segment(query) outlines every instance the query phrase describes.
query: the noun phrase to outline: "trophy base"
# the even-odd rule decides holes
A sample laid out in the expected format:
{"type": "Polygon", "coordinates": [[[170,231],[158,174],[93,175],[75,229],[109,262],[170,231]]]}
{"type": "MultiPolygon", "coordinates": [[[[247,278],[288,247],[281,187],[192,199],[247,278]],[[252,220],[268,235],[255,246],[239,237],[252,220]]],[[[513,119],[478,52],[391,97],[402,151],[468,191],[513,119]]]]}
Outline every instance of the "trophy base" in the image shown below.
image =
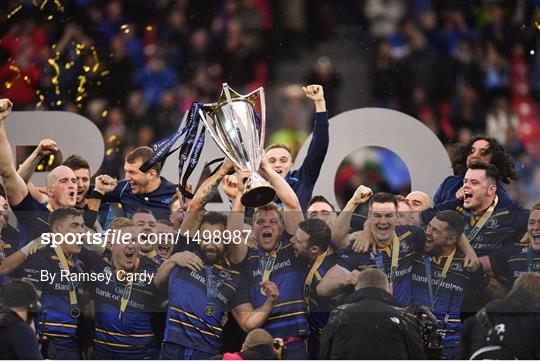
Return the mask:
{"type": "Polygon", "coordinates": [[[250,184],[250,187],[245,190],[241,198],[241,203],[246,207],[254,208],[262,206],[272,202],[276,195],[275,190],[266,182],[254,182],[250,184]]]}

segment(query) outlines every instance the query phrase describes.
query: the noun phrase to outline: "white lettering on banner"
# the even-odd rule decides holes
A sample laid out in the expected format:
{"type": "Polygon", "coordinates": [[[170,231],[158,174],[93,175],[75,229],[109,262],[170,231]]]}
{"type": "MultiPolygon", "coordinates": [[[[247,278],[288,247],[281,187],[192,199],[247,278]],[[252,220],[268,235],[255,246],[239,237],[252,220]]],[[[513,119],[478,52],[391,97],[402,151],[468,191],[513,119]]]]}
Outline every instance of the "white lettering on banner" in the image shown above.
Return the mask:
{"type": "MultiPolygon", "coordinates": [[[[393,110],[381,108],[362,108],[344,112],[333,117],[329,121],[330,145],[313,194],[324,194],[331,203],[337,204],[334,189],[335,176],[338,168],[344,158],[357,149],[369,146],[376,146],[388,149],[398,155],[405,164],[409,172],[412,190],[421,190],[433,196],[443,179],[452,174],[451,165],[448,155],[443,145],[433,132],[418,120],[406,114],[393,110]]],[[[103,137],[96,125],[88,119],[78,114],[58,111],[14,111],[6,123],[6,129],[13,151],[20,145],[37,145],[42,138],[50,138],[57,141],[64,155],[78,154],[87,159],[93,172],[100,168],[105,151],[103,137]]],[[[208,161],[225,156],[207,133],[207,139],[199,161],[190,178],[191,184],[197,184],[204,167],[208,161]]],[[[172,181],[178,180],[178,150],[166,160],[161,174],[172,181]]],[[[229,210],[231,206],[219,186],[222,202],[207,203],[207,210],[229,210]]],[[[294,163],[297,167],[301,166],[306,156],[312,135],[306,139],[294,163]]],[[[31,180],[38,185],[45,184],[46,173],[35,173],[31,180]]],[[[180,144],[179,139],[173,148],[180,144]]]]}

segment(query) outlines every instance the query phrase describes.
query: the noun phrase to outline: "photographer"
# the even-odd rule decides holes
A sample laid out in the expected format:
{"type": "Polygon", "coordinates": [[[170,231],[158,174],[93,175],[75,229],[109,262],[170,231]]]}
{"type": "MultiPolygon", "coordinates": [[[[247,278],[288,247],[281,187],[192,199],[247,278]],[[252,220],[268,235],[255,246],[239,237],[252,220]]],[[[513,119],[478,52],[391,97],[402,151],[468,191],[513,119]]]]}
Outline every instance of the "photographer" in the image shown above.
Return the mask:
{"type": "Polygon", "coordinates": [[[377,269],[368,269],[359,273],[355,291],[348,299],[345,304],[332,311],[329,321],[322,334],[319,359],[425,359],[426,356],[422,348],[420,334],[415,320],[399,307],[397,300],[391,294],[391,288],[385,274],[377,269]]]}
{"type": "Polygon", "coordinates": [[[475,316],[471,317],[465,322],[461,342],[461,358],[469,359],[540,359],[540,340],[538,336],[540,332],[540,273],[526,273],[517,278],[512,289],[506,298],[490,302],[475,316]]]}
{"type": "Polygon", "coordinates": [[[15,279],[5,284],[0,291],[0,359],[42,359],[39,349],[38,340],[33,324],[34,318],[38,315],[41,310],[41,305],[38,300],[37,292],[32,284],[26,281],[15,279]]]}

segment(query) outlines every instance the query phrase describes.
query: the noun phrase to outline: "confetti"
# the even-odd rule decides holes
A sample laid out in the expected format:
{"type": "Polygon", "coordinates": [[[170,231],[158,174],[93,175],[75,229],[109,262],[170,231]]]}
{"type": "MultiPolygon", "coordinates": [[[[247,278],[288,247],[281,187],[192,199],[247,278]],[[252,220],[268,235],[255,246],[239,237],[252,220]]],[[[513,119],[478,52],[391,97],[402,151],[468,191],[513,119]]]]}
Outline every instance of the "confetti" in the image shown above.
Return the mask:
{"type": "Polygon", "coordinates": [[[111,148],[110,148],[106,150],[106,155],[109,156],[113,153],[113,149],[111,148]]]}
{"type": "Polygon", "coordinates": [[[92,72],[95,73],[98,69],[100,65],[99,59],[95,48],[96,47],[92,46],[91,49],[93,57],[95,63],[92,69],[92,72]]]}
{"type": "Polygon", "coordinates": [[[535,51],[534,50],[530,50],[530,55],[534,55],[535,53],[535,51]]]}
{"type": "Polygon", "coordinates": [[[56,95],[60,95],[59,83],[58,79],[60,74],[60,70],[58,65],[54,59],[48,59],[48,63],[54,68],[56,75],[52,78],[51,82],[55,85],[55,93],[56,95]]]}
{"type": "Polygon", "coordinates": [[[11,81],[6,81],[5,84],[6,89],[10,89],[13,84],[18,80],[21,75],[20,70],[16,65],[12,64],[10,64],[9,69],[15,71],[17,74],[15,78],[10,82],[11,81]]]}
{"type": "Polygon", "coordinates": [[[60,10],[60,12],[64,12],[64,8],[61,2],[59,1],[61,0],[54,0],[55,5],[56,5],[58,10],[60,10]]]}
{"type": "Polygon", "coordinates": [[[20,4],[9,14],[8,14],[6,18],[9,19],[14,16],[17,12],[21,10],[22,6],[22,4],[20,4]]]}
{"type": "Polygon", "coordinates": [[[53,19],[53,15],[49,15],[47,18],[48,21],[49,19],[49,21],[53,19]]]}
{"type": "Polygon", "coordinates": [[[109,71],[107,70],[103,71],[102,71],[100,75],[103,77],[104,76],[108,75],[109,73],[109,71]]]}
{"type": "Polygon", "coordinates": [[[145,29],[147,32],[151,32],[153,29],[154,28],[150,25],[145,28],[145,29]]]}
{"type": "Polygon", "coordinates": [[[45,6],[48,1],[49,0],[44,0],[41,5],[40,8],[40,10],[43,10],[45,6]]]}
{"type": "Polygon", "coordinates": [[[49,157],[48,163],[47,164],[49,167],[52,166],[53,163],[55,158],[54,155],[55,154],[51,154],[49,157]]]}
{"type": "Polygon", "coordinates": [[[104,119],[107,115],[108,113],[108,110],[103,110],[101,114],[101,115],[104,119]]]}
{"type": "Polygon", "coordinates": [[[83,65],[83,69],[85,72],[89,72],[91,68],[89,66],[85,65],[84,67],[83,65]]]}
{"type": "Polygon", "coordinates": [[[128,24],[123,24],[120,28],[122,31],[123,29],[123,32],[127,34],[127,32],[128,34],[130,30],[128,24]]]}
{"type": "Polygon", "coordinates": [[[29,82],[31,82],[29,77],[26,75],[25,75],[23,79],[29,84],[31,83],[29,82]]]}
{"type": "Polygon", "coordinates": [[[108,142],[110,143],[117,139],[117,135],[114,134],[109,137],[108,142]]]}
{"type": "Polygon", "coordinates": [[[77,92],[78,94],[82,94],[85,92],[84,85],[85,84],[87,80],[86,81],[86,76],[82,75],[79,75],[78,77],[79,83],[79,87],[78,85],[77,92]]]}
{"type": "Polygon", "coordinates": [[[72,60],[71,62],[67,62],[65,65],[65,69],[68,70],[74,65],[74,63],[72,60]]]}
{"type": "Polygon", "coordinates": [[[60,101],[59,99],[56,103],[57,106],[60,106],[62,103],[61,99],[60,101]]]}
{"type": "Polygon", "coordinates": [[[38,172],[39,171],[43,171],[44,167],[43,164],[39,164],[37,167],[38,172]]]}
{"type": "Polygon", "coordinates": [[[83,43],[76,43],[76,45],[75,49],[76,55],[80,55],[81,51],[85,48],[85,44],[83,43]]]}
{"type": "Polygon", "coordinates": [[[540,30],[540,22],[537,21],[536,20],[534,24],[537,29],[540,30]]]}

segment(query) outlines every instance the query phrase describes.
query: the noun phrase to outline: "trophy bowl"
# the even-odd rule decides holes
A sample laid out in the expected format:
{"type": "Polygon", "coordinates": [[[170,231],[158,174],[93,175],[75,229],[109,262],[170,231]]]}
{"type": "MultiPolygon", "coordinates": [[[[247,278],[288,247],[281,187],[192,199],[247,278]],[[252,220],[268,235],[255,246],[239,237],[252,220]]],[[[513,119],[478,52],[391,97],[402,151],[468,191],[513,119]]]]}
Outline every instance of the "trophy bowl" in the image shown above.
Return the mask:
{"type": "Polygon", "coordinates": [[[200,112],[203,123],[218,146],[223,152],[239,169],[252,171],[252,175],[246,182],[241,199],[242,204],[247,207],[255,208],[269,203],[274,199],[276,194],[274,189],[258,172],[264,148],[265,126],[265,110],[264,89],[260,88],[246,95],[241,95],[224,83],[220,98],[218,103],[204,104],[200,112]],[[260,102],[261,116],[255,111],[257,98],[260,102]]]}

